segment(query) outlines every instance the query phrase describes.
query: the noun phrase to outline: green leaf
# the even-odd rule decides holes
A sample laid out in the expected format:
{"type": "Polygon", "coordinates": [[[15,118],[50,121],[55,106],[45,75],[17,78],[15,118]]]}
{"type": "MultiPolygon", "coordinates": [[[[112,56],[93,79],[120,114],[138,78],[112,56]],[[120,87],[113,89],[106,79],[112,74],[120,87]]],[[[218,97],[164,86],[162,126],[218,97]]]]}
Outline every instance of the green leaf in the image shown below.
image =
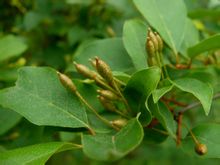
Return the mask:
{"type": "Polygon", "coordinates": [[[209,38],[202,41],[196,45],[192,47],[191,47],[188,49],[188,53],[190,57],[194,57],[200,54],[200,53],[204,53],[202,52],[213,50],[220,49],[220,34],[216,34],[218,35],[215,35],[209,38]]]}
{"type": "Polygon", "coordinates": [[[20,37],[18,37],[11,35],[7,35],[0,39],[0,62],[4,60],[8,59],[12,57],[20,55],[27,49],[27,45],[22,41],[20,37]]]}
{"type": "Polygon", "coordinates": [[[34,67],[25,67],[19,70],[19,77],[16,83],[15,87],[4,89],[0,91],[0,103],[2,106],[13,110],[20,114],[26,118],[31,122],[37,125],[41,125],[56,126],[76,128],[81,127],[89,127],[86,114],[84,107],[77,97],[65,88],[60,82],[57,75],[56,71],[50,68],[44,67],[40,68],[34,67]]]}
{"type": "Polygon", "coordinates": [[[82,138],[83,150],[85,154],[89,157],[93,159],[105,161],[109,161],[116,160],[124,156],[137,147],[141,142],[144,136],[142,127],[137,118],[134,118],[129,121],[126,126],[122,128],[119,132],[114,135],[104,134],[96,134],[95,136],[87,135],[83,135],[82,138]]]}
{"type": "Polygon", "coordinates": [[[162,125],[174,139],[176,137],[175,133],[176,127],[175,129],[174,118],[172,114],[168,108],[162,103],[155,103],[154,104],[153,99],[151,96],[148,101],[146,101],[145,105],[150,107],[149,108],[152,113],[158,120],[162,125]]]}
{"type": "Polygon", "coordinates": [[[172,90],[173,86],[174,85],[171,85],[167,86],[154,90],[152,93],[154,103],[157,103],[161,97],[167,93],[168,92],[172,90]]]}
{"type": "Polygon", "coordinates": [[[176,87],[183,91],[188,92],[194,95],[201,103],[204,109],[206,115],[208,115],[211,107],[212,99],[213,95],[213,91],[212,87],[208,84],[202,82],[196,79],[188,78],[182,78],[172,81],[172,82],[176,87]]]}
{"type": "Polygon", "coordinates": [[[105,39],[88,42],[87,42],[83,45],[81,47],[74,55],[74,60],[85,65],[89,66],[90,64],[88,60],[89,58],[93,58],[96,56],[100,57],[103,60],[113,69],[111,70],[124,71],[130,70],[133,66],[131,60],[129,56],[124,48],[121,38],[112,38],[110,39],[105,39]]]}
{"type": "Polygon", "coordinates": [[[127,51],[133,62],[136,69],[138,70],[143,69],[147,67],[147,54],[145,48],[146,41],[147,35],[146,30],[147,32],[147,25],[141,20],[137,19],[133,19],[125,22],[123,30],[123,42],[127,51]]]}
{"type": "Polygon", "coordinates": [[[144,123],[144,124],[148,124],[151,120],[151,115],[149,111],[146,107],[145,104],[145,102],[151,94],[156,88],[160,80],[160,76],[161,72],[159,68],[157,67],[150,67],[152,68],[145,69],[134,73],[128,82],[126,87],[124,91],[124,93],[126,97],[131,108],[132,112],[138,113],[141,112],[140,121],[144,123]]]}
{"type": "Polygon", "coordinates": [[[53,154],[67,150],[71,150],[74,149],[79,148],[79,146],[75,144],[70,143],[58,142],[51,142],[49,143],[39,144],[25,147],[7,151],[3,152],[1,152],[0,157],[0,164],[5,165],[13,165],[17,164],[28,165],[32,164],[33,165],[44,165],[46,162],[53,154]]]}
{"type": "Polygon", "coordinates": [[[185,5],[182,0],[171,0],[167,1],[161,0],[133,0],[133,1],[137,8],[148,22],[151,26],[157,30],[168,45],[174,50],[175,54],[178,52],[183,41],[185,28],[187,27],[187,13],[185,5]]]}
{"type": "MultiPolygon", "coordinates": [[[[192,131],[195,136],[199,142],[205,144],[207,147],[208,151],[204,156],[203,154],[202,158],[220,158],[220,141],[219,143],[220,135],[220,125],[215,123],[203,124],[199,125],[192,129],[192,131]]],[[[192,139],[191,135],[190,134],[183,140],[182,145],[183,149],[190,155],[196,155],[194,150],[195,144],[192,139]]]]}
{"type": "Polygon", "coordinates": [[[1,125],[0,130],[0,135],[2,135],[12,128],[20,121],[21,117],[20,115],[15,112],[8,109],[3,109],[5,108],[0,107],[0,127],[1,125]]]}

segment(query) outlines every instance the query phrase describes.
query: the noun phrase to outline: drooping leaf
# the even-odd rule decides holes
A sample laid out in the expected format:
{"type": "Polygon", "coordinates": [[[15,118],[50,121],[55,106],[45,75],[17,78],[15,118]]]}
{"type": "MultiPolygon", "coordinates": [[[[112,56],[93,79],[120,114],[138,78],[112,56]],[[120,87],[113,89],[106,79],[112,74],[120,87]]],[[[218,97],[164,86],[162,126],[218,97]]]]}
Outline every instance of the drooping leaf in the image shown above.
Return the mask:
{"type": "MultiPolygon", "coordinates": [[[[199,142],[206,145],[208,150],[206,154],[201,157],[206,158],[220,158],[220,144],[219,140],[220,136],[220,125],[216,123],[209,123],[207,124],[203,124],[199,125],[192,129],[192,131],[195,136],[199,142]]],[[[185,152],[190,153],[188,154],[193,155],[195,156],[196,154],[194,150],[195,144],[192,139],[191,135],[189,134],[183,141],[182,146],[185,152]]]]}
{"type": "Polygon", "coordinates": [[[151,94],[156,88],[158,83],[159,83],[161,71],[160,70],[158,67],[150,67],[152,68],[145,69],[134,73],[128,82],[126,87],[124,91],[124,93],[126,97],[131,108],[131,111],[135,113],[141,112],[140,121],[144,123],[144,124],[148,124],[151,120],[151,115],[146,106],[145,107],[145,102],[151,94]]]}
{"type": "Polygon", "coordinates": [[[184,32],[187,25],[187,13],[185,5],[183,1],[169,0],[170,1],[158,0],[133,0],[133,1],[137,8],[152,27],[156,29],[160,34],[167,44],[174,50],[175,54],[180,50],[180,47],[183,41],[184,36],[184,32]]]}
{"type": "Polygon", "coordinates": [[[40,165],[44,165],[46,162],[53,154],[67,150],[70,150],[79,148],[81,147],[75,144],[62,142],[51,142],[49,143],[39,144],[25,147],[7,151],[1,152],[0,157],[0,164],[5,165],[13,165],[17,164],[28,165],[33,164],[40,165]]]}
{"type": "Polygon", "coordinates": [[[5,109],[0,106],[0,135],[2,135],[12,128],[20,121],[21,117],[20,115],[13,111],[8,109],[5,109]]]}
{"type": "Polygon", "coordinates": [[[218,35],[215,35],[209,38],[202,41],[196,45],[192,47],[191,46],[188,50],[188,53],[190,57],[194,57],[206,51],[214,50],[219,49],[220,49],[220,34],[216,34],[218,35]]]}
{"type": "Polygon", "coordinates": [[[147,64],[147,56],[145,48],[147,33],[147,25],[141,20],[137,19],[133,19],[125,22],[123,30],[123,42],[128,53],[132,60],[136,69],[138,70],[146,68],[147,64]]]}
{"type": "Polygon", "coordinates": [[[147,102],[146,100],[146,106],[148,106],[153,115],[156,117],[163,127],[167,130],[171,137],[172,136],[174,138],[176,137],[175,133],[176,127],[175,129],[174,119],[172,114],[168,108],[162,103],[154,103],[153,99],[151,96],[147,102]]]}
{"type": "Polygon", "coordinates": [[[181,78],[171,82],[176,86],[176,87],[183,91],[188,92],[194,95],[201,103],[204,109],[206,115],[208,115],[211,107],[212,99],[213,95],[213,91],[212,87],[208,84],[202,82],[196,79],[190,78],[181,78]]]}
{"type": "Polygon", "coordinates": [[[82,140],[83,150],[85,154],[89,157],[93,159],[105,161],[109,161],[116,160],[124,156],[137,147],[141,142],[143,138],[143,131],[142,127],[137,118],[134,118],[129,121],[126,126],[123,127],[119,132],[114,135],[104,134],[96,134],[95,136],[87,135],[83,135],[82,140]]]}
{"type": "Polygon", "coordinates": [[[93,58],[96,56],[97,56],[103,60],[108,64],[109,64],[112,69],[112,70],[121,71],[125,71],[129,70],[134,67],[133,66],[131,60],[129,56],[124,48],[121,38],[114,38],[110,39],[105,39],[88,42],[84,43],[86,44],[74,54],[74,60],[85,65],[90,66],[91,66],[88,60],[89,58],[93,58]]]}
{"type": "Polygon", "coordinates": [[[19,70],[19,77],[14,87],[4,89],[0,91],[0,104],[4,107],[11,109],[23,116],[31,122],[37,125],[44,125],[66,127],[76,128],[79,127],[89,127],[88,124],[85,109],[82,104],[76,96],[64,88],[60,82],[57,75],[56,71],[50,68],[44,67],[25,67],[19,70]]]}
{"type": "Polygon", "coordinates": [[[20,37],[18,37],[11,35],[7,35],[0,39],[0,61],[2,61],[10,58],[16,56],[20,55],[27,49],[27,45],[22,41],[20,37]]]}

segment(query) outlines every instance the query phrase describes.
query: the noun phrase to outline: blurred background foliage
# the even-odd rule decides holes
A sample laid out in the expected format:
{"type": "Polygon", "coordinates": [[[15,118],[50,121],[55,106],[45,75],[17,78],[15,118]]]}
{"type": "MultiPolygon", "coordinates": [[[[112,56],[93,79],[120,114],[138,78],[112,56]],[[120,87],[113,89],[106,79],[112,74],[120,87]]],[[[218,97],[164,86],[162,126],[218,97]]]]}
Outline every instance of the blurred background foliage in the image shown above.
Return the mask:
{"type": "MultiPolygon", "coordinates": [[[[0,7],[0,89],[13,85],[17,77],[17,69],[25,65],[32,66],[49,66],[54,68],[63,72],[68,72],[72,70],[72,62],[75,56],[84,48],[85,44],[93,41],[99,39],[118,37],[122,36],[123,25],[126,19],[141,17],[135,8],[131,0],[33,0],[0,0],[0,7]]],[[[124,165],[131,164],[215,164],[219,164],[220,160],[209,160],[194,158],[187,155],[180,150],[182,149],[176,149],[174,142],[170,139],[168,139],[161,144],[145,144],[145,142],[137,149],[121,160],[113,163],[106,163],[94,161],[87,158],[80,150],[60,153],[55,155],[49,160],[47,164],[89,164],[93,165],[106,164],[124,165]]],[[[66,141],[80,141],[79,137],[74,134],[65,132],[59,128],[55,128],[38,126],[32,124],[14,112],[5,110],[0,106],[0,151],[6,150],[37,143],[57,140],[66,141]]],[[[201,38],[220,32],[220,0],[185,0],[188,10],[188,16],[193,19],[197,29],[199,29],[201,38]]],[[[220,112],[214,111],[207,120],[214,120],[219,121],[220,112]]],[[[203,118],[205,117],[195,111],[191,115],[197,116],[196,120],[200,120],[199,114],[203,118]]],[[[167,138],[158,136],[157,140],[162,138],[162,140],[167,138]]],[[[220,107],[219,103],[215,103],[215,107],[220,107]]]]}

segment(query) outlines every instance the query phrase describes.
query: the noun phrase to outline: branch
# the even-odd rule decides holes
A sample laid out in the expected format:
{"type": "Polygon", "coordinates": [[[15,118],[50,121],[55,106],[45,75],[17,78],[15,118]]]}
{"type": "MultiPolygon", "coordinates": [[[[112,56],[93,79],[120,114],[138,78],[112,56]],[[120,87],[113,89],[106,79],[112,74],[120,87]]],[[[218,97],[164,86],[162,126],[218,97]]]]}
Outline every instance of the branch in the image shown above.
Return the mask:
{"type": "MultiPolygon", "coordinates": [[[[184,108],[183,108],[179,111],[177,111],[183,113],[191,109],[202,105],[201,104],[200,102],[195,102],[191,104],[190,104],[184,108]]],[[[214,95],[212,100],[215,100],[220,98],[220,93],[218,93],[214,95]]]]}

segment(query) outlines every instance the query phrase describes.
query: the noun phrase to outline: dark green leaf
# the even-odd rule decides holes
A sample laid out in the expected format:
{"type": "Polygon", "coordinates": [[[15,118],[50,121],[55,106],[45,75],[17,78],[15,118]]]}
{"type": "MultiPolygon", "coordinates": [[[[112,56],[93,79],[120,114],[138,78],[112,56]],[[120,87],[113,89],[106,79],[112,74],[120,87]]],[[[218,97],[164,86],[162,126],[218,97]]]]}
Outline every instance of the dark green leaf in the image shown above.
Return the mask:
{"type": "Polygon", "coordinates": [[[202,41],[196,45],[192,47],[191,46],[188,50],[188,53],[190,57],[194,57],[206,51],[214,50],[219,49],[220,49],[220,34],[216,34],[218,35],[215,35],[209,38],[202,41]]]}
{"type": "Polygon", "coordinates": [[[124,156],[137,147],[141,142],[143,138],[143,131],[142,127],[137,118],[133,119],[131,119],[126,126],[122,128],[119,132],[112,136],[113,135],[103,134],[98,134],[94,136],[88,135],[83,135],[82,139],[83,149],[84,153],[88,156],[93,159],[105,161],[110,160],[110,161],[118,159],[124,156]]]}
{"type": "Polygon", "coordinates": [[[111,38],[113,39],[108,39],[98,40],[90,42],[85,43],[74,55],[74,59],[79,63],[81,63],[87,65],[87,66],[90,65],[88,60],[89,58],[93,58],[96,56],[100,57],[103,60],[108,64],[109,64],[112,69],[112,70],[123,71],[130,70],[133,66],[131,60],[129,56],[124,48],[121,38],[111,38]]]}
{"type": "Polygon", "coordinates": [[[128,82],[126,87],[124,91],[124,93],[127,99],[132,111],[136,113],[141,112],[140,120],[145,124],[148,124],[151,120],[151,115],[147,108],[145,106],[145,102],[151,94],[156,88],[159,82],[160,78],[161,71],[160,70],[158,67],[150,67],[152,68],[145,69],[137,72],[133,74],[131,78],[128,82]]]}
{"type": "Polygon", "coordinates": [[[146,68],[147,64],[147,56],[145,48],[147,33],[147,25],[142,21],[138,19],[133,19],[125,22],[123,30],[123,42],[127,51],[133,62],[136,69],[138,70],[146,68]]]}
{"type": "Polygon", "coordinates": [[[32,164],[35,165],[44,165],[46,162],[53,154],[67,150],[71,150],[74,149],[79,148],[79,146],[74,144],[61,142],[51,142],[49,143],[39,144],[22,148],[1,152],[0,157],[0,164],[5,165],[13,165],[17,164],[28,165],[32,164]]]}
{"type": "Polygon", "coordinates": [[[21,117],[20,115],[15,112],[8,109],[3,109],[5,108],[0,107],[0,135],[4,134],[5,133],[10,129],[13,127],[20,121],[21,117]]]}
{"type": "Polygon", "coordinates": [[[76,96],[65,89],[60,82],[57,75],[56,71],[50,68],[25,67],[19,70],[19,77],[16,83],[16,86],[0,91],[0,104],[5,107],[13,110],[17,112],[26,118],[33,123],[37,125],[46,125],[55,126],[70,127],[74,128],[79,127],[89,127],[87,122],[87,118],[84,106],[82,104],[76,96]]]}
{"type": "Polygon", "coordinates": [[[169,85],[171,86],[167,86],[154,90],[152,94],[154,103],[157,103],[162,96],[168,92],[172,90],[173,86],[174,85],[169,85]]]}
{"type": "Polygon", "coordinates": [[[208,84],[202,82],[196,79],[188,78],[181,78],[183,79],[179,79],[172,82],[176,87],[183,91],[188,92],[194,95],[201,103],[204,109],[206,115],[208,115],[211,107],[212,99],[213,95],[213,91],[212,87],[208,84]]]}
{"type": "Polygon", "coordinates": [[[0,39],[0,61],[2,61],[12,57],[20,55],[27,49],[27,45],[21,40],[21,38],[11,35],[7,35],[0,39]]]}

